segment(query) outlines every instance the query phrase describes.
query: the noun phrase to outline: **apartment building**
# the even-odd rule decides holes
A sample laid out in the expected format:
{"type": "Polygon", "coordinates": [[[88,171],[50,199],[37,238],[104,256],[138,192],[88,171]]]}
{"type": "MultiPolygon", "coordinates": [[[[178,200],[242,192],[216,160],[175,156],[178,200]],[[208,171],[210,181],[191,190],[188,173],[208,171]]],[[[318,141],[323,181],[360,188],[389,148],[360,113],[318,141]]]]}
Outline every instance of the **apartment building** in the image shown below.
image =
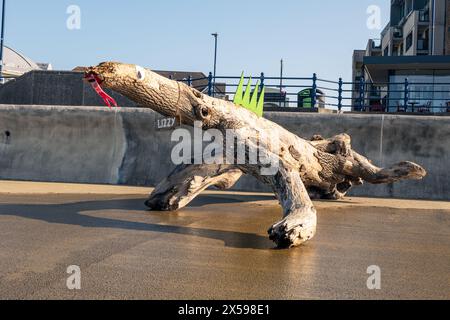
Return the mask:
{"type": "Polygon", "coordinates": [[[401,109],[413,112],[415,105],[419,106],[417,110],[426,108],[446,111],[450,105],[450,0],[391,0],[390,20],[381,33],[379,40],[369,39],[365,50],[355,50],[353,57],[353,81],[355,81],[353,96],[354,109],[382,109],[388,111],[401,109]],[[361,78],[364,83],[364,98],[361,94],[361,78]],[[409,93],[400,92],[406,87],[409,93]]]}
{"type": "Polygon", "coordinates": [[[446,38],[449,25],[447,25],[447,14],[450,7],[450,1],[446,0],[392,0],[391,9],[390,21],[381,34],[381,45],[383,56],[394,56],[441,55],[450,54],[447,50],[446,43],[446,38]]]}

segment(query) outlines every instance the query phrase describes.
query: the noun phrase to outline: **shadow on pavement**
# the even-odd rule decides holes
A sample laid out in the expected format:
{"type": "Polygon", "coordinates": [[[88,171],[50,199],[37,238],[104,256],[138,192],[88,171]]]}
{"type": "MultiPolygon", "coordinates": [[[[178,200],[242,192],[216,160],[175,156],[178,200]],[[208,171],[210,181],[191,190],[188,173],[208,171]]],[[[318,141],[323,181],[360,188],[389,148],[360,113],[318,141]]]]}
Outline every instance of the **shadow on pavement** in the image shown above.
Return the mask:
{"type": "MultiPolygon", "coordinates": [[[[109,218],[91,216],[82,214],[83,211],[117,210],[132,211],[146,211],[143,199],[119,199],[115,200],[87,201],[80,202],[59,204],[0,204],[0,216],[16,216],[29,219],[44,221],[48,223],[62,224],[96,228],[109,228],[129,230],[188,235],[213,239],[223,241],[226,247],[255,249],[261,249],[265,250],[273,248],[273,243],[267,238],[259,235],[239,232],[214,230],[195,228],[184,226],[162,225],[158,224],[121,220],[109,218]]],[[[215,203],[224,203],[250,201],[246,196],[247,200],[235,200],[212,196],[200,196],[191,206],[200,206],[215,203]]],[[[164,212],[160,214],[168,214],[170,213],[164,212]]],[[[263,199],[268,200],[268,196],[263,199]]]]}

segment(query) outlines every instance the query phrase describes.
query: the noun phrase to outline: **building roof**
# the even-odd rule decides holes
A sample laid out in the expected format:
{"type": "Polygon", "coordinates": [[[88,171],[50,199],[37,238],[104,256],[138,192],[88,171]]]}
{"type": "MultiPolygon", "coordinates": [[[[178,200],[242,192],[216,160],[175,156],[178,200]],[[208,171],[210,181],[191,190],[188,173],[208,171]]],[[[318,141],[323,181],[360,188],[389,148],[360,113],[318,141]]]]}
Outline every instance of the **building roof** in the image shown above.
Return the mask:
{"type": "Polygon", "coordinates": [[[78,66],[73,69],[71,70],[74,72],[81,72],[85,73],[83,72],[87,71],[88,68],[83,66],[78,66]]]}
{"type": "Polygon", "coordinates": [[[374,57],[366,56],[364,59],[364,65],[370,76],[372,81],[376,83],[379,82],[388,82],[389,70],[396,70],[450,70],[450,56],[388,56],[374,57]]]}
{"type": "Polygon", "coordinates": [[[167,78],[178,81],[187,81],[190,76],[193,81],[192,82],[192,86],[200,91],[204,90],[208,85],[208,78],[204,73],[200,72],[178,71],[152,70],[156,73],[167,78]]]}
{"type": "MultiPolygon", "coordinates": [[[[202,72],[179,71],[155,70],[150,70],[162,76],[172,80],[185,82],[186,83],[190,76],[192,81],[191,84],[194,88],[204,93],[208,88],[208,82],[209,84],[208,77],[202,72]]],[[[216,88],[215,92],[218,94],[225,94],[226,88],[226,83],[216,83],[216,88]]],[[[71,71],[78,72],[84,72],[87,68],[83,66],[78,66],[71,71]]]]}
{"type": "MultiPolygon", "coordinates": [[[[152,70],[160,75],[173,80],[187,82],[190,76],[192,81],[191,86],[204,93],[208,86],[208,76],[201,72],[179,71],[174,71],[152,70]]],[[[216,88],[215,93],[220,94],[225,94],[226,88],[226,84],[217,82],[215,85],[216,88]]]]}
{"type": "Polygon", "coordinates": [[[207,79],[207,76],[202,72],[181,71],[173,71],[157,70],[153,70],[153,72],[157,73],[163,76],[174,80],[180,81],[187,80],[190,75],[192,79],[207,79]]]}
{"type": "Polygon", "coordinates": [[[34,70],[40,70],[39,66],[33,61],[25,56],[14,50],[4,45],[4,57],[3,76],[9,76],[13,77],[20,76],[25,73],[34,70]]]}

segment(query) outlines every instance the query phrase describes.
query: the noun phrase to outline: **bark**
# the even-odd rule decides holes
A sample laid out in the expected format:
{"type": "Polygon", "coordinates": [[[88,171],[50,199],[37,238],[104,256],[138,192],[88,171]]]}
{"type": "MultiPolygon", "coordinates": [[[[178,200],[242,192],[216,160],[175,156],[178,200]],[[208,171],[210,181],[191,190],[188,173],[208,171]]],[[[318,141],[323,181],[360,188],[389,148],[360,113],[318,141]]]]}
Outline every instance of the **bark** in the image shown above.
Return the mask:
{"type": "MultiPolygon", "coordinates": [[[[401,162],[389,168],[378,168],[363,156],[352,150],[350,136],[343,134],[327,139],[315,135],[310,141],[301,138],[278,125],[230,102],[209,97],[184,84],[164,78],[151,71],[132,65],[108,62],[88,69],[87,73],[97,75],[103,86],[110,88],[128,97],[144,107],[150,108],[166,116],[177,117],[184,125],[194,125],[194,121],[200,121],[203,129],[217,129],[223,132],[231,128],[237,138],[246,141],[244,161],[236,161],[237,164],[223,165],[181,165],[154,190],[146,204],[154,210],[176,210],[185,206],[210,185],[228,189],[244,174],[249,174],[271,186],[283,209],[283,219],[272,226],[269,230],[269,236],[278,246],[283,248],[297,246],[313,237],[316,230],[316,212],[310,198],[333,199],[342,199],[352,187],[360,185],[365,181],[374,184],[395,182],[405,179],[422,179],[426,174],[425,170],[420,166],[411,162],[401,162]],[[261,173],[267,168],[267,163],[250,161],[252,152],[256,148],[262,150],[265,159],[278,164],[276,171],[269,175],[261,173]],[[276,143],[270,139],[259,139],[263,136],[278,138],[276,143]]],[[[234,149],[225,145],[225,158],[239,160],[234,149]]]]}

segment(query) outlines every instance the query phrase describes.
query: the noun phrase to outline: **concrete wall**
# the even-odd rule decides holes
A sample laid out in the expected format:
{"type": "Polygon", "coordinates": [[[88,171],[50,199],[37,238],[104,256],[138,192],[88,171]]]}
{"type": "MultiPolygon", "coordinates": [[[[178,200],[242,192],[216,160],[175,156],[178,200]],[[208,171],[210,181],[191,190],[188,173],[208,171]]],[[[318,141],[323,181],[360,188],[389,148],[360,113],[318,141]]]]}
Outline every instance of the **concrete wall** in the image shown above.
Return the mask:
{"type": "Polygon", "coordinates": [[[445,50],[446,48],[445,43],[446,29],[445,31],[446,25],[446,1],[435,1],[435,20],[434,33],[435,31],[434,40],[434,55],[445,55],[445,50]]]}
{"type": "Polygon", "coordinates": [[[403,27],[403,42],[404,54],[412,56],[413,55],[417,55],[418,25],[419,16],[419,12],[418,11],[414,11],[409,17],[403,27]],[[411,47],[407,48],[407,38],[409,34],[412,34],[412,43],[411,47]]]}
{"type": "MultiPolygon", "coordinates": [[[[81,106],[105,106],[104,102],[94,91],[89,83],[83,81],[83,73],[67,71],[31,71],[16,79],[0,86],[0,104],[46,105],[81,106]]],[[[106,90],[118,103],[121,106],[134,106],[137,104],[117,93],[110,90],[106,90]]]]}
{"type": "MultiPolygon", "coordinates": [[[[170,159],[171,150],[175,143],[170,141],[170,131],[156,131],[155,126],[157,114],[150,110],[134,108],[123,108],[116,112],[106,108],[86,107],[76,107],[14,106],[0,105],[0,179],[14,179],[46,181],[142,185],[154,186],[173,169],[170,159]]],[[[289,113],[267,113],[265,117],[306,138],[318,133],[326,137],[345,132],[352,136],[354,149],[370,158],[378,165],[388,165],[404,160],[414,161],[424,166],[430,173],[422,182],[408,181],[393,185],[365,186],[355,189],[353,195],[388,197],[450,200],[450,117],[431,117],[388,115],[352,115],[289,113]]],[[[251,177],[247,177],[238,182],[237,189],[259,191],[268,189],[251,177]]]]}
{"type": "Polygon", "coordinates": [[[389,185],[367,185],[353,190],[352,195],[428,199],[443,199],[450,200],[450,171],[448,167],[450,163],[450,117],[442,116],[410,116],[388,115],[359,115],[351,114],[337,115],[295,114],[285,115],[274,113],[266,115],[268,119],[281,124],[289,130],[303,137],[308,138],[318,132],[326,138],[344,132],[351,135],[353,149],[366,156],[379,166],[388,166],[404,160],[415,162],[425,167],[429,174],[423,181],[406,181],[389,185]]]}
{"type": "Polygon", "coordinates": [[[450,0],[446,0],[446,17],[445,36],[445,55],[450,55],[450,0]]]}

